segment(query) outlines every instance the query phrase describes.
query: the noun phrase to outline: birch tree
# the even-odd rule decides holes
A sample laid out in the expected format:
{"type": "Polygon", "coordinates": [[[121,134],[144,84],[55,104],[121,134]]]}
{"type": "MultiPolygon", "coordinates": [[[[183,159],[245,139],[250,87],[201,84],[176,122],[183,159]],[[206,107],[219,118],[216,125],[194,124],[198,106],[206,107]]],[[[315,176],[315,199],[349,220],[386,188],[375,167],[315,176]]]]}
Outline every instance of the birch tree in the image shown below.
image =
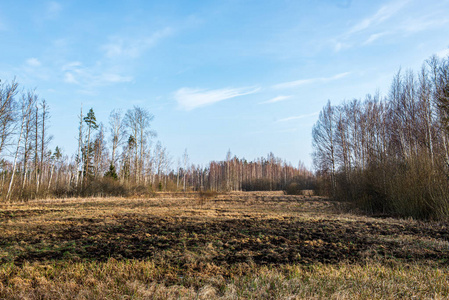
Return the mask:
{"type": "Polygon", "coordinates": [[[20,126],[19,124],[20,131],[17,137],[17,141],[12,168],[12,172],[8,189],[5,199],[10,200],[16,172],[18,156],[19,156],[22,145],[24,132],[25,130],[27,119],[31,113],[32,109],[32,102],[30,102],[24,93],[21,98],[21,104],[20,126]]]}
{"type": "Polygon", "coordinates": [[[328,102],[319,115],[318,121],[314,126],[312,130],[312,135],[314,151],[313,155],[315,164],[320,170],[324,170],[330,174],[331,190],[333,194],[335,192],[336,182],[335,176],[336,166],[335,155],[334,134],[336,125],[334,119],[334,109],[329,100],[328,102]]]}
{"type": "Polygon", "coordinates": [[[114,110],[110,113],[109,120],[110,132],[112,148],[111,163],[114,167],[116,167],[117,153],[116,153],[119,146],[121,146],[126,135],[125,129],[125,125],[122,118],[122,114],[121,110],[114,110]]]}
{"type": "Polygon", "coordinates": [[[0,158],[2,158],[4,149],[9,145],[12,136],[14,132],[15,127],[16,113],[15,114],[16,104],[15,97],[18,92],[18,83],[13,80],[9,85],[0,81],[0,158]]]}
{"type": "Polygon", "coordinates": [[[136,147],[134,149],[134,177],[139,184],[142,178],[145,173],[145,164],[144,166],[146,152],[149,147],[151,140],[151,138],[156,136],[156,134],[151,128],[151,122],[154,118],[154,116],[144,109],[136,106],[132,109],[128,110],[125,116],[125,123],[128,130],[130,134],[134,139],[136,143],[136,147]]]}

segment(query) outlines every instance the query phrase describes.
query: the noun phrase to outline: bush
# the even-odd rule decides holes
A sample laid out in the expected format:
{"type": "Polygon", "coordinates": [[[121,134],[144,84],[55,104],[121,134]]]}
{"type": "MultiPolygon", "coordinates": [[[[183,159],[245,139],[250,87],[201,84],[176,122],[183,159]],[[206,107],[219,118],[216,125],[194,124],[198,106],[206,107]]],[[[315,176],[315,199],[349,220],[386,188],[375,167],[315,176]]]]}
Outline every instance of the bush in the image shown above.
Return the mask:
{"type": "Polygon", "coordinates": [[[261,179],[257,179],[250,181],[252,182],[243,182],[242,185],[242,190],[247,191],[268,191],[277,190],[278,188],[278,184],[271,181],[270,179],[266,178],[259,178],[261,179]]]}
{"type": "Polygon", "coordinates": [[[296,176],[288,183],[284,189],[284,193],[290,195],[303,195],[305,190],[313,191],[315,192],[317,188],[317,182],[315,177],[309,176],[296,176]]]}
{"type": "Polygon", "coordinates": [[[449,218],[449,183],[444,169],[434,169],[431,160],[424,155],[396,161],[391,160],[381,165],[372,164],[362,171],[353,170],[346,175],[342,172],[337,174],[336,179],[337,186],[334,195],[336,199],[350,202],[357,208],[371,214],[385,214],[403,217],[412,217],[418,219],[428,219],[439,220],[449,218]]]}

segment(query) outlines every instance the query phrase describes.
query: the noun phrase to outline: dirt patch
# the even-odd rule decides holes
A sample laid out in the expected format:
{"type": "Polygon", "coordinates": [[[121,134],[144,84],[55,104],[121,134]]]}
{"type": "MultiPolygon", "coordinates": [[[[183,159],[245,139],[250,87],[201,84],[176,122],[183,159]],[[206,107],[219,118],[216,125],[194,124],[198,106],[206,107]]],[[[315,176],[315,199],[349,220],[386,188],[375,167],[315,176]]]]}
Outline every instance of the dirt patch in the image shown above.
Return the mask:
{"type": "Polygon", "coordinates": [[[33,216],[38,216],[59,211],[63,211],[64,210],[46,209],[27,209],[23,210],[17,209],[15,210],[0,210],[0,222],[19,218],[25,218],[33,216]]]}
{"type": "Polygon", "coordinates": [[[238,219],[205,221],[200,218],[188,217],[159,217],[129,214],[110,216],[108,223],[103,219],[81,218],[70,220],[69,224],[51,230],[46,226],[31,227],[29,232],[5,238],[0,241],[0,248],[12,247],[16,249],[15,254],[0,258],[1,263],[12,259],[15,263],[53,259],[84,259],[104,261],[112,257],[117,259],[130,258],[142,259],[163,257],[171,263],[186,267],[196,261],[218,265],[231,265],[243,262],[259,264],[280,264],[291,263],[310,264],[318,262],[323,263],[337,263],[343,261],[356,262],[371,258],[392,258],[410,261],[427,260],[446,262],[449,256],[449,248],[441,247],[441,243],[419,243],[420,239],[432,238],[439,241],[449,241],[449,233],[446,228],[434,228],[423,223],[419,227],[396,224],[354,221],[332,220],[298,220],[294,218],[244,218],[238,219]],[[395,239],[395,236],[413,236],[413,239],[395,239]]]}

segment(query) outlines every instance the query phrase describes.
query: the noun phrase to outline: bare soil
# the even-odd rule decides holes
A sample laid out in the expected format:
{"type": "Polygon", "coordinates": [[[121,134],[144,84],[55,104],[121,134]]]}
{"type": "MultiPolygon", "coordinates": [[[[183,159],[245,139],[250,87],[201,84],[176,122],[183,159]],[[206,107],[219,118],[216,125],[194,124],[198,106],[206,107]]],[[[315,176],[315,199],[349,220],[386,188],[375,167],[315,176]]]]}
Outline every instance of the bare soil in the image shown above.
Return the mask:
{"type": "Polygon", "coordinates": [[[449,235],[448,224],[386,218],[372,218],[342,213],[342,204],[318,197],[288,196],[278,193],[230,193],[209,199],[176,198],[128,199],[86,199],[37,201],[24,204],[5,204],[0,206],[0,263],[11,262],[19,266],[26,262],[47,261],[55,262],[89,260],[106,261],[112,258],[119,260],[127,259],[152,260],[176,270],[176,274],[202,272],[210,272],[228,277],[232,268],[243,263],[255,265],[308,264],[336,264],[341,262],[358,263],[370,260],[408,262],[415,261],[446,266],[449,261],[449,235]]]}

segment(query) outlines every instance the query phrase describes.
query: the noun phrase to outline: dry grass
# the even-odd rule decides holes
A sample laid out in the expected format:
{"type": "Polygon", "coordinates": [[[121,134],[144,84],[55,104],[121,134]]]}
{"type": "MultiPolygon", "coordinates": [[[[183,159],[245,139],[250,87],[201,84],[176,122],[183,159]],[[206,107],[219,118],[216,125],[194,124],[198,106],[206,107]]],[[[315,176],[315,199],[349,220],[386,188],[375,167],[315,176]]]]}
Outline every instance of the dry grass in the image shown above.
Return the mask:
{"type": "Polygon", "coordinates": [[[240,266],[250,270],[252,274],[242,275],[236,274],[228,279],[212,275],[198,284],[195,276],[179,278],[176,284],[164,284],[162,277],[165,273],[154,262],[133,260],[121,261],[111,259],[105,263],[91,262],[58,264],[46,263],[23,264],[23,266],[3,265],[0,269],[0,298],[5,299],[140,299],[300,299],[306,298],[321,299],[389,299],[395,298],[438,299],[448,298],[449,293],[449,273],[447,268],[439,268],[418,264],[383,264],[376,262],[361,264],[314,265],[310,266],[284,266],[274,267],[240,266]]]}
{"type": "Polygon", "coordinates": [[[0,204],[0,299],[7,299],[213,299],[273,299],[332,298],[336,299],[361,298],[449,298],[449,232],[446,224],[418,222],[413,220],[379,219],[340,213],[339,204],[317,197],[291,196],[269,192],[233,193],[196,198],[191,195],[145,199],[102,198],[43,200],[20,204],[0,204]]]}

